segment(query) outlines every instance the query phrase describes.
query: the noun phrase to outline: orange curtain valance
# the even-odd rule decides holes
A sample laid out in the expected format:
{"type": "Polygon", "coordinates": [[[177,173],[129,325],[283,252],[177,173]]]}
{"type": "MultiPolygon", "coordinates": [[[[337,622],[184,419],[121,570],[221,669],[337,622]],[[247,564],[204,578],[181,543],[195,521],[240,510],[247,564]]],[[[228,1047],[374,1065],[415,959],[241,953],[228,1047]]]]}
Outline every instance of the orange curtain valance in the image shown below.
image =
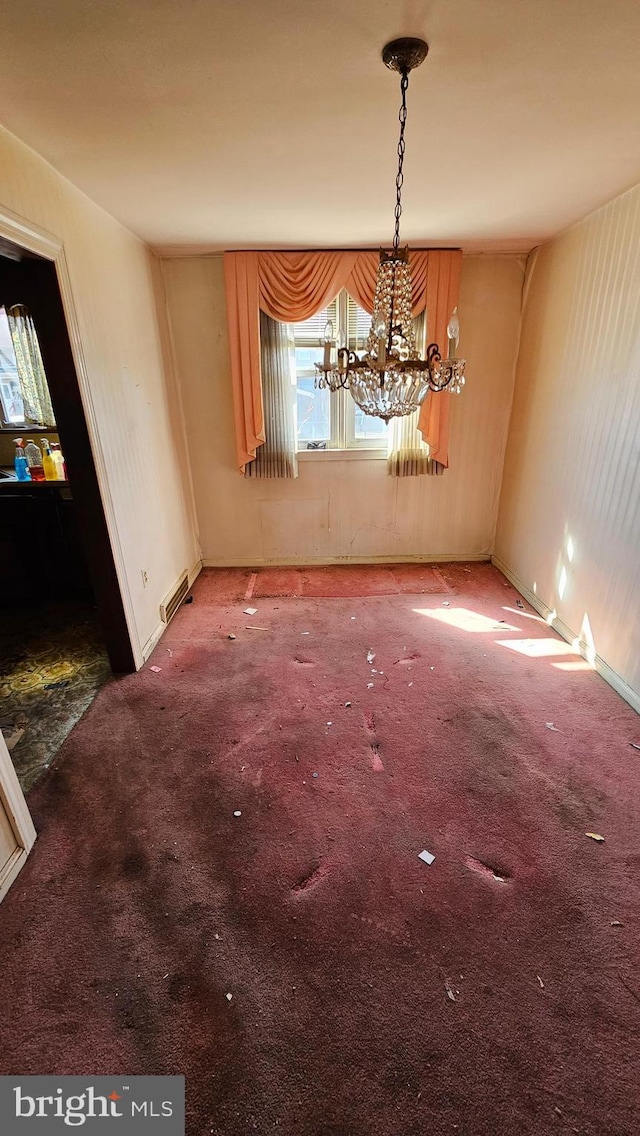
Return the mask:
{"type": "MultiPolygon", "coordinates": [[[[265,441],[260,366],[260,309],[276,321],[296,323],[305,320],[330,303],[343,288],[368,312],[372,312],[379,253],[375,251],[315,251],[311,252],[228,252],[224,254],[224,264],[238,462],[241,471],[255,457],[257,447],[265,441]]],[[[414,317],[427,308],[428,337],[446,348],[446,327],[450,313],[458,302],[461,256],[460,250],[410,250],[414,317]]],[[[445,394],[427,398],[422,407],[419,426],[435,460],[448,465],[447,445],[449,396],[445,394]]]]}

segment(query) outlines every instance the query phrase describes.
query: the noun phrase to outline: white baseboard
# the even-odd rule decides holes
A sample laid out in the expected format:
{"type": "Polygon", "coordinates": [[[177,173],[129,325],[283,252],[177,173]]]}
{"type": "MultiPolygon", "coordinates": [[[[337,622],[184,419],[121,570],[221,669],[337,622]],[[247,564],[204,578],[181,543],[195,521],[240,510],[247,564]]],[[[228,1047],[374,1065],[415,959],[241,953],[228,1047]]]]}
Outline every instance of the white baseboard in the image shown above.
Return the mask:
{"type": "Polygon", "coordinates": [[[461,554],[405,555],[400,554],[376,556],[298,557],[265,559],[260,557],[248,558],[203,558],[201,567],[208,568],[213,567],[230,568],[281,567],[332,566],[356,564],[436,563],[459,562],[487,562],[491,559],[488,553],[469,553],[461,554]]]}
{"type": "Polygon", "coordinates": [[[0,900],[1,902],[17,876],[26,863],[28,855],[27,851],[23,848],[16,848],[15,852],[11,856],[0,873],[0,900]]]}
{"type": "Polygon", "coordinates": [[[188,579],[190,588],[202,569],[203,565],[202,559],[199,559],[188,572],[188,579]]]}
{"type": "MultiPolygon", "coordinates": [[[[159,620],[158,624],[145,644],[142,649],[142,660],[141,667],[148,660],[157,645],[168,625],[161,620],[159,620]]],[[[190,588],[202,569],[203,564],[202,560],[198,560],[188,571],[188,582],[190,588]]]]}
{"type": "Polygon", "coordinates": [[[640,713],[640,694],[627,684],[623,678],[599,655],[588,657],[588,644],[580,640],[578,635],[562,621],[546,603],[538,596],[505,564],[497,556],[492,556],[491,561],[529,603],[564,640],[577,647],[581,656],[592,664],[595,670],[636,712],[640,713]]]}
{"type": "Polygon", "coordinates": [[[148,660],[163,634],[167,626],[163,621],[159,621],[151,636],[149,638],[142,649],[142,666],[148,660]]]}

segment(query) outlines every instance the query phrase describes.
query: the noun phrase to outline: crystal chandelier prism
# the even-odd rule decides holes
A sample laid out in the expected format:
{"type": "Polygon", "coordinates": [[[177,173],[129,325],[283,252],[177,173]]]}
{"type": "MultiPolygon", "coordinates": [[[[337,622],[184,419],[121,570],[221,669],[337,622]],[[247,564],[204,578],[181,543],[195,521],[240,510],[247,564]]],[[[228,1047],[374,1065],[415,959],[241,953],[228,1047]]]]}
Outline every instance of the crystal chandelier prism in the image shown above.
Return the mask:
{"type": "Polygon", "coordinates": [[[457,311],[453,313],[447,330],[449,342],[448,358],[443,359],[437,344],[429,344],[424,360],[418,356],[412,317],[412,287],[408,247],[400,248],[400,225],[407,111],[406,95],[409,81],[409,72],[423,62],[428,52],[428,45],[420,39],[404,38],[388,43],[381,54],[385,66],[401,74],[401,99],[394,237],[391,253],[381,250],[374,296],[371,328],[362,358],[346,344],[334,342],[331,323],[326,326],[323,363],[315,363],[317,386],[334,391],[347,388],[357,405],[368,415],[380,417],[388,422],[392,417],[409,415],[421,405],[428,391],[439,392],[446,389],[459,394],[464,384],[465,361],[453,358],[459,335],[457,311]]]}

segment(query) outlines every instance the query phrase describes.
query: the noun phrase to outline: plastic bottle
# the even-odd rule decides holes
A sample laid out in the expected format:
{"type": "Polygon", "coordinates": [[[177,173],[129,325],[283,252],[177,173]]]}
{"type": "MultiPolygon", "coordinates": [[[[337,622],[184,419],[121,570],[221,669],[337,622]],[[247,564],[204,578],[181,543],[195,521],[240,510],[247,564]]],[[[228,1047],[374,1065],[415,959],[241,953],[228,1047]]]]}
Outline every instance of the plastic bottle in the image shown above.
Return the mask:
{"type": "Polygon", "coordinates": [[[14,461],[14,465],[17,481],[30,481],[31,479],[27,458],[25,456],[22,437],[14,439],[16,450],[14,461]]]}
{"type": "Polygon", "coordinates": [[[45,481],[45,476],[42,461],[42,454],[39,447],[32,439],[28,439],[24,451],[28,463],[32,481],[36,482],[45,481]]]}
{"type": "Polygon", "coordinates": [[[56,464],[53,459],[49,440],[44,438],[41,441],[43,452],[43,467],[46,481],[52,481],[58,479],[56,464]]]}
{"type": "Polygon", "coordinates": [[[57,475],[57,480],[66,481],[67,479],[66,467],[60,445],[59,443],[51,443],[52,459],[55,464],[57,475]]]}

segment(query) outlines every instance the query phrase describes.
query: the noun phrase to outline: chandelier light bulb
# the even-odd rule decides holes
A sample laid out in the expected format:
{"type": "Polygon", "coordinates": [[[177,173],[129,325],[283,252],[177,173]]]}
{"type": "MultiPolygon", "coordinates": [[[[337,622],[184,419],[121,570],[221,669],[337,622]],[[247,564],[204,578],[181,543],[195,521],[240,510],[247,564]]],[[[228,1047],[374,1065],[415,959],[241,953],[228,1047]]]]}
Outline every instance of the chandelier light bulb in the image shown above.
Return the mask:
{"type": "Polygon", "coordinates": [[[324,339],[323,366],[326,368],[331,366],[331,354],[333,343],[333,324],[330,319],[325,326],[324,339]]]}
{"type": "Polygon", "coordinates": [[[458,340],[460,331],[457,305],[453,310],[447,329],[447,333],[449,338],[458,340]]]}
{"type": "Polygon", "coordinates": [[[447,328],[447,334],[449,342],[449,356],[451,357],[455,350],[459,341],[460,329],[457,305],[451,315],[447,328]]]}

